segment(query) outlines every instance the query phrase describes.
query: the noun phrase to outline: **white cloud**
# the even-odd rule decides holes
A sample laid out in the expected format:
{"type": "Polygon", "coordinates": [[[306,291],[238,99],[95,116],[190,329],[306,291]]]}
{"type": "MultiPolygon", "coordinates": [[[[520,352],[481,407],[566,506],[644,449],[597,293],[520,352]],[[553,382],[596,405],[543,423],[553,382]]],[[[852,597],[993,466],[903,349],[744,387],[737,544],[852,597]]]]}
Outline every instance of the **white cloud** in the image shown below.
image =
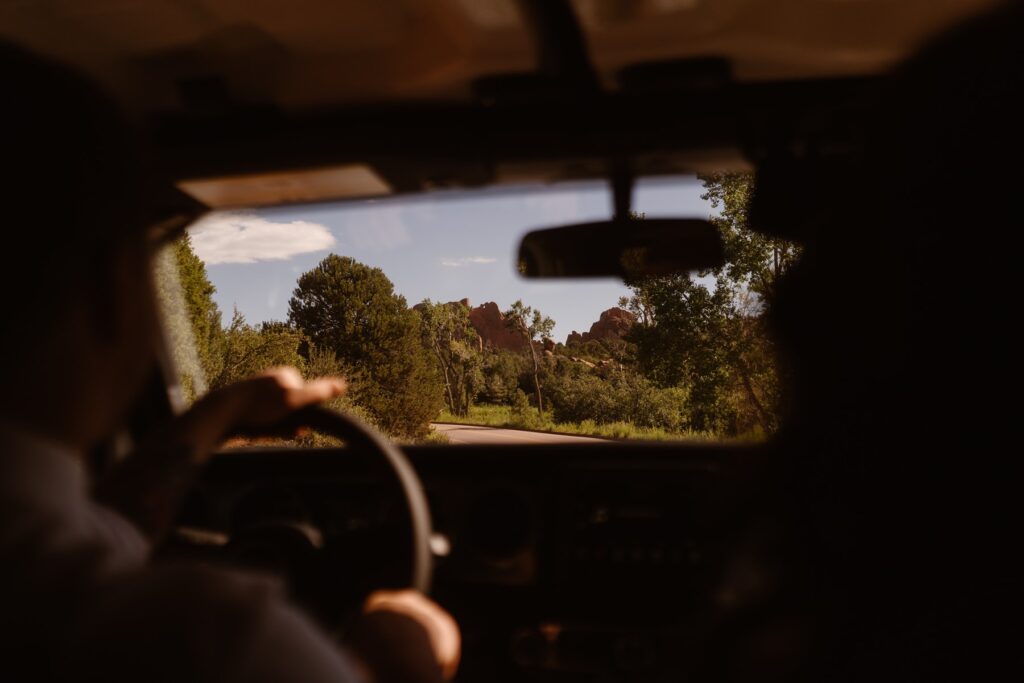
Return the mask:
{"type": "Polygon", "coordinates": [[[297,255],[329,249],[337,242],[325,225],[306,221],[274,222],[251,213],[228,212],[211,214],[192,227],[189,231],[195,253],[208,265],[231,263],[254,263],[262,261],[287,260],[297,255]]]}
{"type": "Polygon", "coordinates": [[[498,259],[490,257],[472,256],[474,257],[466,257],[455,259],[448,258],[441,261],[441,265],[447,267],[461,267],[467,265],[482,265],[495,263],[498,259]]]}

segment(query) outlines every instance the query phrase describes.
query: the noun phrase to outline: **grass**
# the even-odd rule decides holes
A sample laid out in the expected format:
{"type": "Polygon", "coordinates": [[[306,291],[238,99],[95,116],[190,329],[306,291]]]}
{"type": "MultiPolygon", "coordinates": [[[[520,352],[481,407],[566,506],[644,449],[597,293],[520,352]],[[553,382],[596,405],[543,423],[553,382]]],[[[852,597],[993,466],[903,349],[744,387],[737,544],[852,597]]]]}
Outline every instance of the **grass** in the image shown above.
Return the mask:
{"type": "MultiPolygon", "coordinates": [[[[446,410],[438,417],[437,422],[476,425],[607,438],[657,441],[676,440],[722,440],[713,433],[695,431],[673,432],[658,428],[639,427],[628,422],[597,423],[592,420],[586,420],[580,423],[564,422],[555,422],[549,413],[542,417],[534,410],[517,415],[511,406],[483,404],[473,406],[466,417],[455,416],[446,410]]],[[[338,440],[324,435],[313,433],[297,440],[271,439],[234,439],[225,444],[225,449],[249,446],[304,447],[335,447],[341,445],[338,440]]],[[[404,439],[398,440],[405,445],[442,445],[450,443],[447,435],[433,431],[425,437],[413,440],[404,439]]]]}
{"type": "Polygon", "coordinates": [[[456,416],[445,410],[436,421],[440,422],[523,429],[538,431],[600,437],[613,439],[660,440],[720,440],[713,433],[690,431],[679,433],[657,428],[640,427],[626,422],[618,422],[598,424],[592,420],[586,420],[580,423],[566,422],[555,422],[548,413],[542,417],[532,410],[528,416],[516,415],[511,406],[481,404],[471,407],[468,416],[456,416]]]}
{"type": "Polygon", "coordinates": [[[449,437],[445,434],[440,432],[431,431],[427,436],[407,445],[428,445],[432,446],[441,445],[446,445],[450,443],[449,437]]]}
{"type": "MultiPolygon", "coordinates": [[[[311,432],[295,439],[289,439],[274,437],[251,438],[247,437],[236,437],[228,440],[221,446],[221,450],[258,447],[263,448],[286,448],[290,449],[323,448],[336,448],[344,445],[343,441],[334,437],[316,432],[311,432]]],[[[387,437],[401,445],[448,445],[450,441],[447,435],[431,430],[424,436],[420,438],[396,438],[389,436],[387,437]]]]}

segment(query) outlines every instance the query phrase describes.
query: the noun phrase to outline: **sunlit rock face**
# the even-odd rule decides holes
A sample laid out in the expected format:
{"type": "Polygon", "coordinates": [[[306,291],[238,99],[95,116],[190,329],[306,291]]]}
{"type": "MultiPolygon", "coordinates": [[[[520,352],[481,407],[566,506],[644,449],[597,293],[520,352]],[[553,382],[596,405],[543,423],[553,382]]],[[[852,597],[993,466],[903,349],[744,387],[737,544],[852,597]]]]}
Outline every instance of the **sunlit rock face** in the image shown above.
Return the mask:
{"type": "Polygon", "coordinates": [[[580,333],[576,331],[571,332],[567,337],[566,344],[581,343],[593,340],[600,341],[623,338],[629,331],[635,322],[635,316],[625,309],[614,307],[601,313],[598,321],[593,324],[588,332],[580,333]]]}
{"type": "Polygon", "coordinates": [[[512,351],[526,351],[527,343],[524,337],[508,326],[505,318],[498,306],[495,302],[487,302],[470,310],[469,316],[470,322],[480,336],[484,348],[498,349],[512,351]]]}

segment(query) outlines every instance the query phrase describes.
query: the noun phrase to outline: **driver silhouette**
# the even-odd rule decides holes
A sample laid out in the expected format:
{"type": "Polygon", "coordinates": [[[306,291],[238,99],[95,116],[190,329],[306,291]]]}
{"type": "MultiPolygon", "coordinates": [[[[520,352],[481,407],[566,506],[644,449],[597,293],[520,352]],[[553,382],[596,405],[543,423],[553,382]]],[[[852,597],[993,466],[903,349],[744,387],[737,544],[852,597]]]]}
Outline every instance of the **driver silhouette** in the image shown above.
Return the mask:
{"type": "Polygon", "coordinates": [[[225,436],[239,429],[265,429],[295,410],[342,394],[346,384],[336,377],[305,382],[295,369],[283,368],[207,395],[100,481],[90,481],[86,459],[104,440],[124,426],[156,364],[157,322],[150,267],[153,244],[148,230],[159,202],[153,174],[129,125],[101,89],[69,70],[11,46],[0,45],[0,81],[6,98],[0,114],[5,259],[0,285],[8,296],[0,352],[5,364],[0,404],[0,622],[5,679],[136,681],[441,681],[452,676],[459,657],[459,634],[453,619],[424,596],[408,591],[372,595],[348,642],[339,646],[287,601],[278,585],[263,577],[194,566],[149,563],[149,554],[168,528],[177,505],[198,468],[225,436]]]}

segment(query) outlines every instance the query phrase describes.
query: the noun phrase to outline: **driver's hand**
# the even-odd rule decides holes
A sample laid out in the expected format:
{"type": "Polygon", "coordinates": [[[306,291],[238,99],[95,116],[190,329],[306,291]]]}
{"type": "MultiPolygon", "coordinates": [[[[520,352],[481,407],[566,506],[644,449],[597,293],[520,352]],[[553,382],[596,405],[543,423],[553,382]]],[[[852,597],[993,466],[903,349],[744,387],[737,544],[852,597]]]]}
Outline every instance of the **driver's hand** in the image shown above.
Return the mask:
{"type": "Polygon", "coordinates": [[[340,396],[346,389],[345,380],[338,378],[324,378],[306,382],[295,368],[281,367],[207,394],[172,423],[140,445],[136,452],[98,482],[94,492],[96,498],[125,515],[155,541],[161,538],[167,530],[197,470],[227,436],[241,431],[259,432],[271,429],[296,410],[340,396]]]}
{"type": "Polygon", "coordinates": [[[228,430],[248,430],[257,431],[268,428],[283,420],[296,410],[323,402],[342,395],[347,387],[345,380],[338,377],[329,377],[306,381],[295,367],[275,367],[259,375],[233,384],[210,393],[193,408],[191,412],[202,411],[207,398],[220,403],[220,417],[231,423],[221,427],[228,430]]]}
{"type": "Polygon", "coordinates": [[[375,683],[435,683],[451,680],[456,672],[461,654],[461,639],[457,623],[444,609],[420,593],[412,590],[379,591],[371,595],[365,603],[363,614],[350,634],[349,645],[368,668],[375,683]]]}
{"type": "Polygon", "coordinates": [[[298,409],[317,404],[342,395],[347,387],[345,380],[336,376],[305,381],[294,367],[277,367],[251,378],[211,392],[205,396],[180,418],[177,430],[179,438],[185,435],[194,446],[195,455],[201,460],[228,435],[238,432],[260,432],[272,428],[298,409]]]}

